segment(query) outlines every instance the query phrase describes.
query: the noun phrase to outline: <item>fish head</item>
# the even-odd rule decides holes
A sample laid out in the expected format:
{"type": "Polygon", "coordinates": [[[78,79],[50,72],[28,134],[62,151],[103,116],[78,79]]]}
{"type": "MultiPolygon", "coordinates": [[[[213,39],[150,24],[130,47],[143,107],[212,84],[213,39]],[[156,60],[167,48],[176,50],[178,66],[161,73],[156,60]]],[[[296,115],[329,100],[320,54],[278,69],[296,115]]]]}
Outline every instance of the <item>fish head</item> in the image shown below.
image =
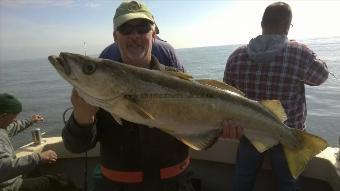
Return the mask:
{"type": "Polygon", "coordinates": [[[102,100],[106,100],[114,98],[123,93],[125,89],[124,84],[124,78],[122,78],[120,63],[108,60],[90,57],[77,54],[61,52],[59,56],[52,55],[48,57],[50,62],[61,76],[67,81],[81,94],[86,94],[86,96],[102,100]]]}

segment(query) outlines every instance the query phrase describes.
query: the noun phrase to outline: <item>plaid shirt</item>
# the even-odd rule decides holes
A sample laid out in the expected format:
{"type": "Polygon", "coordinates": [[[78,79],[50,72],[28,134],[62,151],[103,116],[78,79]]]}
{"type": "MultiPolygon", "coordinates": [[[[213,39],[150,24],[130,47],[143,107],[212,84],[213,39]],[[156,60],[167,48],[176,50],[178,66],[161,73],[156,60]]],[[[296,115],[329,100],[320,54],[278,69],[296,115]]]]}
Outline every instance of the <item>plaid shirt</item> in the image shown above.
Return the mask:
{"type": "Polygon", "coordinates": [[[285,124],[293,128],[304,129],[307,114],[304,84],[315,86],[324,82],[328,77],[328,71],[325,62],[317,59],[315,53],[313,52],[304,45],[294,41],[289,41],[279,53],[275,56],[274,60],[268,63],[256,63],[250,60],[247,51],[247,47],[245,46],[240,47],[231,54],[226,65],[223,81],[238,88],[245,93],[248,98],[259,101],[260,100],[271,100],[275,99],[280,100],[284,108],[288,118],[285,124]]]}

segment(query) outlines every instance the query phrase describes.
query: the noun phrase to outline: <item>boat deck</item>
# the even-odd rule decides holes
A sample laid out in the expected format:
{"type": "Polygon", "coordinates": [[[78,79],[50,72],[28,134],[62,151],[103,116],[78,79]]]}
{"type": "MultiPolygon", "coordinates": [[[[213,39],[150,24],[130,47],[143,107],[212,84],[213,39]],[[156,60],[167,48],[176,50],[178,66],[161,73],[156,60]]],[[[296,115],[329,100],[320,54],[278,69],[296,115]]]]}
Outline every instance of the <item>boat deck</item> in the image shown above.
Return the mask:
{"type": "MultiPolygon", "coordinates": [[[[230,164],[221,163],[202,160],[198,160],[194,159],[192,162],[192,168],[194,172],[194,181],[193,183],[200,187],[201,187],[201,191],[232,191],[232,179],[234,171],[234,165],[230,164]]],[[[84,172],[85,162],[84,158],[80,158],[76,160],[74,159],[62,159],[52,166],[42,166],[39,170],[43,173],[66,173],[78,186],[83,188],[84,182],[84,172]]],[[[258,176],[257,181],[255,185],[254,191],[275,190],[275,179],[271,170],[262,170],[258,176]]],[[[326,182],[316,179],[309,178],[303,177],[300,181],[302,191],[332,191],[331,186],[326,182]]],[[[92,187],[91,177],[92,179],[92,173],[95,166],[99,162],[98,158],[88,158],[88,172],[87,176],[88,180],[88,187],[90,191],[92,187]]]]}
{"type": "MultiPolygon", "coordinates": [[[[237,141],[229,140],[221,140],[207,151],[195,151],[191,150],[190,154],[192,158],[191,166],[194,172],[194,184],[200,186],[202,191],[228,191],[232,190],[232,182],[235,166],[235,155],[238,143],[237,141]]],[[[40,152],[47,149],[54,149],[58,154],[58,159],[56,163],[47,165],[39,166],[40,173],[49,174],[62,173],[68,175],[74,183],[83,189],[84,183],[84,179],[85,161],[84,154],[77,154],[71,153],[65,149],[61,137],[51,137],[45,138],[43,144],[35,145],[31,143],[17,149],[17,156],[19,157],[27,155],[33,152],[40,152]]],[[[339,190],[340,186],[340,162],[336,157],[340,148],[328,148],[311,160],[300,179],[301,191],[331,191],[339,190]]],[[[274,175],[268,166],[269,162],[265,159],[263,167],[257,178],[254,191],[272,190],[276,190],[275,179],[274,175]]],[[[88,152],[87,178],[88,186],[87,190],[91,190],[92,186],[92,173],[94,168],[99,162],[99,147],[98,146],[88,152]]]]}
{"type": "MultiPolygon", "coordinates": [[[[232,191],[232,179],[235,167],[234,165],[230,164],[221,163],[199,160],[195,160],[191,163],[194,170],[195,176],[193,177],[201,179],[202,191],[232,191]]],[[[276,190],[275,177],[271,170],[262,170],[259,174],[255,186],[254,191],[272,190],[276,190]]],[[[301,191],[332,191],[331,186],[326,182],[320,180],[309,178],[304,177],[300,180],[301,191]]]]}

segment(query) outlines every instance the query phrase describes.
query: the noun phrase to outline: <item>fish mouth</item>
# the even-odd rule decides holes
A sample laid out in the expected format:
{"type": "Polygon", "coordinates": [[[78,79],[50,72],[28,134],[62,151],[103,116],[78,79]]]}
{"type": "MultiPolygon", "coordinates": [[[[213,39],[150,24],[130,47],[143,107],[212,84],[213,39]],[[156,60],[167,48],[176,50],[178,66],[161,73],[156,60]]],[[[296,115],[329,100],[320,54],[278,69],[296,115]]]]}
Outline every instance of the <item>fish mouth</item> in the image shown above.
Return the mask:
{"type": "Polygon", "coordinates": [[[59,55],[61,56],[52,55],[48,57],[48,59],[53,66],[54,64],[54,67],[63,69],[64,73],[69,76],[71,74],[71,70],[68,64],[66,63],[61,54],[59,55]]]}

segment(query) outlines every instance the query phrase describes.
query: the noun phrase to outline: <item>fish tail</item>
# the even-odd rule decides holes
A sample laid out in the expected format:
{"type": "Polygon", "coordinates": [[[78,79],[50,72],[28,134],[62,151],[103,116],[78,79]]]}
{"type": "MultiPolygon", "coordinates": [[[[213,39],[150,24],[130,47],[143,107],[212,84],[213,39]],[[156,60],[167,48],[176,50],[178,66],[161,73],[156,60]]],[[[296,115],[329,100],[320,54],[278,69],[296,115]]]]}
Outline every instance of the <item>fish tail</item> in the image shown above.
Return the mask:
{"type": "Polygon", "coordinates": [[[308,163],[311,159],[313,157],[319,153],[326,148],[327,148],[328,144],[327,141],[322,138],[315,135],[313,135],[304,131],[296,129],[291,129],[292,133],[297,137],[300,143],[297,147],[289,147],[283,144],[283,148],[291,175],[296,179],[303,171],[308,163]]]}

